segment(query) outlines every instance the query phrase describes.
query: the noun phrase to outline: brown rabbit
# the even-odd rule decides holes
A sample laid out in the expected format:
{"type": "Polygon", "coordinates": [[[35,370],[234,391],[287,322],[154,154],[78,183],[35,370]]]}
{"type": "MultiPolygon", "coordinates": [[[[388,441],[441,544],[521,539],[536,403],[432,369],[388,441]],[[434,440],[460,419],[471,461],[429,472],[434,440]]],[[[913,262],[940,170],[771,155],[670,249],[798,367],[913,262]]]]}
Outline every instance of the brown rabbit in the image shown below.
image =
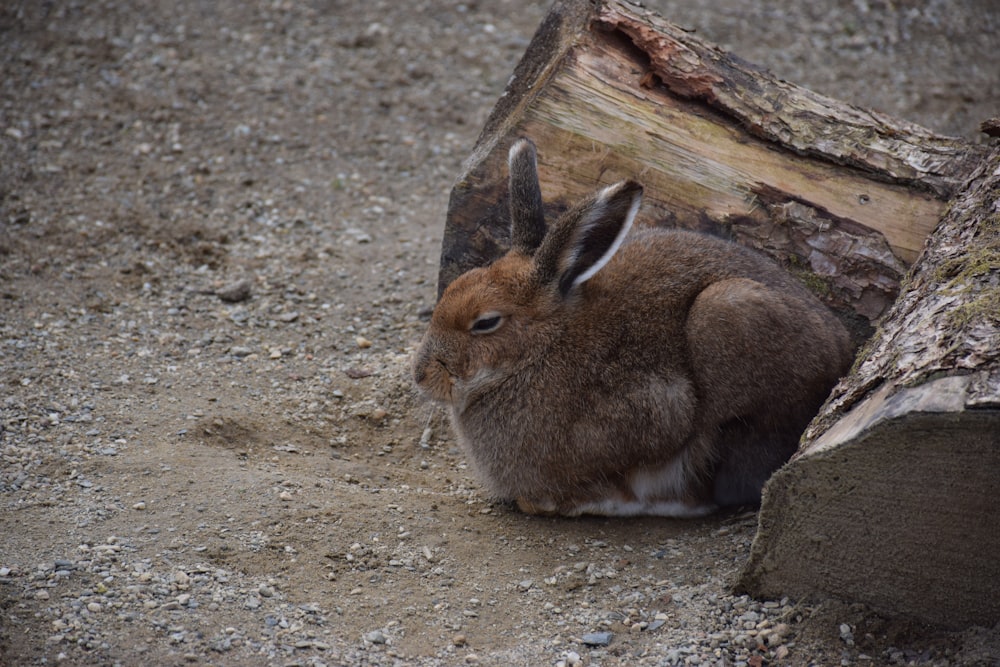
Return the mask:
{"type": "Polygon", "coordinates": [[[628,233],[641,201],[642,185],[628,180],[604,188],[546,227],[533,144],[522,138],[509,151],[512,250],[497,261],[459,276],[443,293],[414,361],[414,378],[422,393],[449,406],[453,426],[489,492],[531,513],[695,516],[721,505],[757,504],[764,481],[795,452],[800,434],[852,359],[848,334],[832,313],[777,265],[751,250],[711,237],[683,231],[651,228],[628,233]]]}

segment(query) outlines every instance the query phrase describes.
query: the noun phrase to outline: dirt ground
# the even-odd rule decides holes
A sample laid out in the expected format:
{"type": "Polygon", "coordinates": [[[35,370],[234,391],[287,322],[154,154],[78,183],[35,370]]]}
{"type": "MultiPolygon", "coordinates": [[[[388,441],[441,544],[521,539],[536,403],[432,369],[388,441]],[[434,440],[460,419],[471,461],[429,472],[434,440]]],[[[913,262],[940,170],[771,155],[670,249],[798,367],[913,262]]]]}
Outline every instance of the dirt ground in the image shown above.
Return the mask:
{"type": "MultiPolygon", "coordinates": [[[[415,399],[407,364],[433,305],[439,247],[448,192],[488,113],[549,5],[523,0],[396,2],[392,0],[108,1],[1,0],[0,19],[0,665],[673,665],[983,665],[1000,664],[1000,627],[946,632],[835,601],[754,600],[732,595],[729,586],[747,555],[756,524],[752,512],[693,520],[531,519],[483,497],[439,410],[415,399]]],[[[976,139],[978,122],[1000,109],[999,11],[993,0],[952,2],[740,0],[694,3],[661,1],[645,4],[786,79],[950,133],[976,139]]]]}

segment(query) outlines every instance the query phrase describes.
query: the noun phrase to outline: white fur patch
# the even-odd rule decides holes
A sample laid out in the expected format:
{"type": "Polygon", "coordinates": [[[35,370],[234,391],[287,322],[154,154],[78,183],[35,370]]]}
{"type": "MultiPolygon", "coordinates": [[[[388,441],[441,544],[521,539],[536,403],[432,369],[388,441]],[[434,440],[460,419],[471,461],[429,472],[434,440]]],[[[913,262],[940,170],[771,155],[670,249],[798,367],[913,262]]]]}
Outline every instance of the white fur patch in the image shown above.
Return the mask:
{"type": "Polygon", "coordinates": [[[707,515],[716,509],[714,505],[709,504],[701,505],[692,505],[676,500],[664,500],[648,502],[609,498],[599,501],[577,505],[569,514],[570,516],[587,515],[618,517],[653,516],[680,518],[693,518],[707,515]]]}
{"type": "Polygon", "coordinates": [[[572,510],[571,514],[576,515],[584,514],[621,517],[638,516],[657,516],[683,518],[705,516],[717,508],[711,504],[692,505],[675,499],[686,495],[690,478],[687,473],[687,452],[684,452],[663,467],[638,471],[631,476],[630,483],[634,500],[611,497],[579,505],[572,510]]]}

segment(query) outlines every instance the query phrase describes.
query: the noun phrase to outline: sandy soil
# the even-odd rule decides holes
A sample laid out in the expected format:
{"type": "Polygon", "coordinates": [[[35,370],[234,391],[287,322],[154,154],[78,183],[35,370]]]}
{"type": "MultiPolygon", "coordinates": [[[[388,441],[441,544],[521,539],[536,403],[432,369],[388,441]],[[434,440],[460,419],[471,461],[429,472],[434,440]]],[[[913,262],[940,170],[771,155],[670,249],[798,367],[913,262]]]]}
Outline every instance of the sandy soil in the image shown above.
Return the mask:
{"type": "MultiPolygon", "coordinates": [[[[747,555],[756,524],[752,512],[695,521],[530,518],[484,499],[440,412],[414,399],[407,364],[433,304],[443,214],[451,182],[548,5],[524,0],[395,2],[388,0],[93,2],[6,0],[0,11],[0,665],[325,665],[998,664],[1000,628],[947,633],[836,601],[754,600],[731,595],[729,585],[747,555]]],[[[1000,109],[1000,81],[995,60],[1000,22],[993,0],[915,3],[722,0],[712,3],[651,2],[661,13],[796,82],[954,134],[976,138],[978,122],[1000,109]]]]}

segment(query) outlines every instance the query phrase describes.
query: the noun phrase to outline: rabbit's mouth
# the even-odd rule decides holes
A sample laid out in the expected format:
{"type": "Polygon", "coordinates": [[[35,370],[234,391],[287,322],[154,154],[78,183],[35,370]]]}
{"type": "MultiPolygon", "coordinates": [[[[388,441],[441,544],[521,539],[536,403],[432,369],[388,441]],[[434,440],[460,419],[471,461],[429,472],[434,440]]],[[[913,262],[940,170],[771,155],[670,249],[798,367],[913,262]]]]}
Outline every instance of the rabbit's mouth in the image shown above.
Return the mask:
{"type": "Polygon", "coordinates": [[[501,379],[502,374],[495,369],[486,367],[479,369],[467,379],[453,372],[441,361],[433,360],[418,374],[417,387],[431,400],[448,405],[460,413],[480,395],[493,386],[501,379]]]}
{"type": "Polygon", "coordinates": [[[435,359],[430,359],[423,363],[419,364],[415,370],[414,375],[415,382],[419,390],[426,396],[434,401],[447,404],[453,404],[457,378],[442,361],[435,359]]]}

